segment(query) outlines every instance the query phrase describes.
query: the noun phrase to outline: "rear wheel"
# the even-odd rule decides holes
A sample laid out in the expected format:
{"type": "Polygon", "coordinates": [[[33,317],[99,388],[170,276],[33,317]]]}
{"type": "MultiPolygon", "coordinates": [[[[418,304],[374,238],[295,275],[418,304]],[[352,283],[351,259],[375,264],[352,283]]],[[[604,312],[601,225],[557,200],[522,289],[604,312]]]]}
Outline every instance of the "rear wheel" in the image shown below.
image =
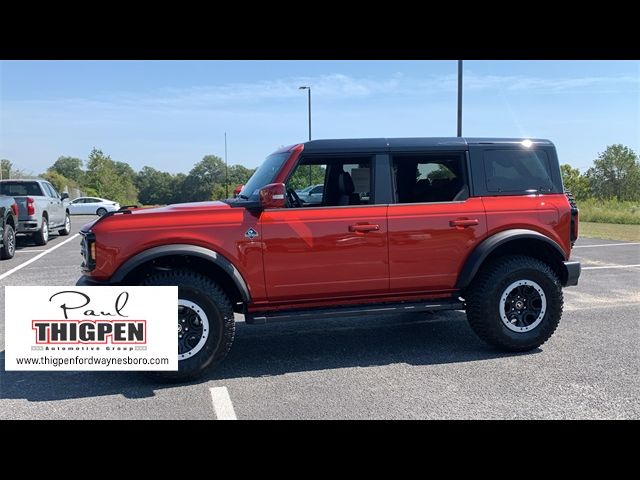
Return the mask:
{"type": "Polygon", "coordinates": [[[70,218],[69,212],[68,211],[65,215],[65,219],[64,226],[62,229],[58,230],[59,235],[60,235],[64,236],[69,235],[70,231],[71,231],[70,218]]]}
{"type": "Polygon", "coordinates": [[[107,212],[107,210],[105,208],[101,207],[97,209],[96,214],[101,217],[102,216],[104,216],[107,212]]]}
{"type": "Polygon", "coordinates": [[[35,240],[36,245],[42,246],[47,244],[49,237],[48,220],[46,216],[43,216],[42,221],[42,225],[41,229],[37,232],[33,234],[34,242],[35,240]]]}
{"type": "Polygon", "coordinates": [[[178,353],[179,359],[177,372],[156,372],[161,376],[172,381],[185,381],[199,377],[208,369],[217,365],[225,358],[231,347],[235,333],[235,322],[232,304],[222,289],[208,277],[188,270],[176,270],[152,273],[140,285],[178,285],[178,295],[177,319],[178,325],[178,353]]]}
{"type": "Polygon", "coordinates": [[[4,229],[3,240],[3,244],[0,250],[0,259],[12,259],[15,253],[16,239],[15,229],[9,224],[6,224],[4,229]]]}
{"type": "Polygon", "coordinates": [[[560,282],[556,274],[546,263],[534,258],[519,255],[498,258],[484,268],[470,287],[467,297],[467,315],[470,326],[479,337],[488,343],[500,349],[508,351],[526,351],[536,348],[548,340],[558,326],[562,314],[563,296],[560,282]]]}

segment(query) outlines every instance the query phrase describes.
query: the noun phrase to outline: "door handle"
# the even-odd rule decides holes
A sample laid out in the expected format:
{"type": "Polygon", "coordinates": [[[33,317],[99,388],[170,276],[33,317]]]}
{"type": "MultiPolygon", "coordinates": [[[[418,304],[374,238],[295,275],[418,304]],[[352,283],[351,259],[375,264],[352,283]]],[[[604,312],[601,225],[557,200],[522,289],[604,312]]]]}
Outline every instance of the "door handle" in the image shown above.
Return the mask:
{"type": "Polygon", "coordinates": [[[354,225],[350,225],[349,227],[349,231],[352,232],[360,232],[365,233],[363,232],[377,231],[380,229],[379,225],[375,224],[358,224],[354,225]]]}
{"type": "Polygon", "coordinates": [[[478,225],[479,223],[478,219],[458,219],[454,220],[450,220],[449,225],[452,227],[468,227],[478,225]]]}

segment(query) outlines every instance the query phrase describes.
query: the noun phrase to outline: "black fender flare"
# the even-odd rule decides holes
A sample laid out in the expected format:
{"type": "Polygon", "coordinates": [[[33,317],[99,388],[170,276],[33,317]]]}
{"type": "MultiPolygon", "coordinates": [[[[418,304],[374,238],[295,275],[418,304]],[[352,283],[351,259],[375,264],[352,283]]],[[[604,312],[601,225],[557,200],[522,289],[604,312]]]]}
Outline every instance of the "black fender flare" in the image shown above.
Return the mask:
{"type": "Polygon", "coordinates": [[[456,288],[461,289],[466,288],[472,281],[481,266],[486,259],[495,249],[508,242],[521,239],[531,239],[543,242],[552,247],[559,254],[561,259],[565,260],[566,256],[561,246],[551,239],[544,235],[536,231],[527,229],[512,229],[499,232],[487,238],[476,247],[466,260],[456,283],[456,288]]]}
{"type": "Polygon", "coordinates": [[[185,255],[198,257],[211,262],[220,267],[228,274],[235,284],[239,291],[244,302],[250,303],[251,297],[246,282],[238,270],[227,258],[212,250],[203,247],[187,244],[170,244],[151,248],[143,251],[135,255],[129,259],[118,268],[111,278],[110,283],[116,284],[122,282],[127,275],[136,268],[149,261],[158,258],[171,255],[185,255]]]}

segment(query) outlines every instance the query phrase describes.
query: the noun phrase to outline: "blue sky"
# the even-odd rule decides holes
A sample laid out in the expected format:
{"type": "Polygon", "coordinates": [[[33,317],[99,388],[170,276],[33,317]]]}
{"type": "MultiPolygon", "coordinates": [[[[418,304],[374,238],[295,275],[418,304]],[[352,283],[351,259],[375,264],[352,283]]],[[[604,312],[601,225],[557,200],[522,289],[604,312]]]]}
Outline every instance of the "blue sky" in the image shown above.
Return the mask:
{"type": "MultiPolygon", "coordinates": [[[[206,154],[224,155],[224,131],[228,134],[228,161],[256,167],[267,154],[281,146],[307,140],[307,92],[298,90],[298,85],[312,86],[313,138],[429,136],[454,136],[456,129],[456,61],[1,61],[0,66],[0,158],[9,158],[16,167],[39,174],[63,154],[85,159],[94,146],[137,169],[145,165],[172,172],[187,171],[206,154]]],[[[555,141],[562,162],[584,170],[608,144],[623,143],[640,152],[640,61],[465,61],[463,136],[545,137],[555,141]]]]}

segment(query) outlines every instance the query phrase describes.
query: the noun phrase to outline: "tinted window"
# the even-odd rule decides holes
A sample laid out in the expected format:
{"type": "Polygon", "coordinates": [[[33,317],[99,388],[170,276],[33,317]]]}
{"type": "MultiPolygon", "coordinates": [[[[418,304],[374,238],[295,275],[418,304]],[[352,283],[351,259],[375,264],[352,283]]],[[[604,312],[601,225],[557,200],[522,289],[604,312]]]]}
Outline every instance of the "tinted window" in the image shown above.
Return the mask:
{"type": "MultiPolygon", "coordinates": [[[[332,157],[314,156],[301,159],[287,182],[287,189],[292,190],[312,187],[302,199],[302,207],[335,206],[364,205],[372,204],[372,177],[371,170],[372,160],[371,156],[343,157],[332,157]]],[[[289,207],[297,206],[289,202],[289,207]]]]}
{"type": "Polygon", "coordinates": [[[18,181],[14,182],[10,181],[7,181],[0,183],[0,193],[5,195],[14,196],[41,196],[44,194],[41,190],[40,185],[36,182],[26,182],[18,181]]]}
{"type": "Polygon", "coordinates": [[[483,157],[486,176],[486,182],[487,190],[491,192],[523,192],[529,190],[535,190],[548,191],[553,189],[548,156],[543,150],[506,150],[486,150],[483,157]]]}
{"type": "Polygon", "coordinates": [[[463,156],[459,154],[431,154],[427,155],[399,155],[393,157],[393,165],[395,178],[397,203],[415,203],[442,202],[462,200],[468,198],[468,189],[465,180],[463,156]]]}
{"type": "Polygon", "coordinates": [[[44,185],[47,190],[52,197],[58,197],[57,191],[55,189],[52,185],[48,183],[44,183],[44,185]]]}

